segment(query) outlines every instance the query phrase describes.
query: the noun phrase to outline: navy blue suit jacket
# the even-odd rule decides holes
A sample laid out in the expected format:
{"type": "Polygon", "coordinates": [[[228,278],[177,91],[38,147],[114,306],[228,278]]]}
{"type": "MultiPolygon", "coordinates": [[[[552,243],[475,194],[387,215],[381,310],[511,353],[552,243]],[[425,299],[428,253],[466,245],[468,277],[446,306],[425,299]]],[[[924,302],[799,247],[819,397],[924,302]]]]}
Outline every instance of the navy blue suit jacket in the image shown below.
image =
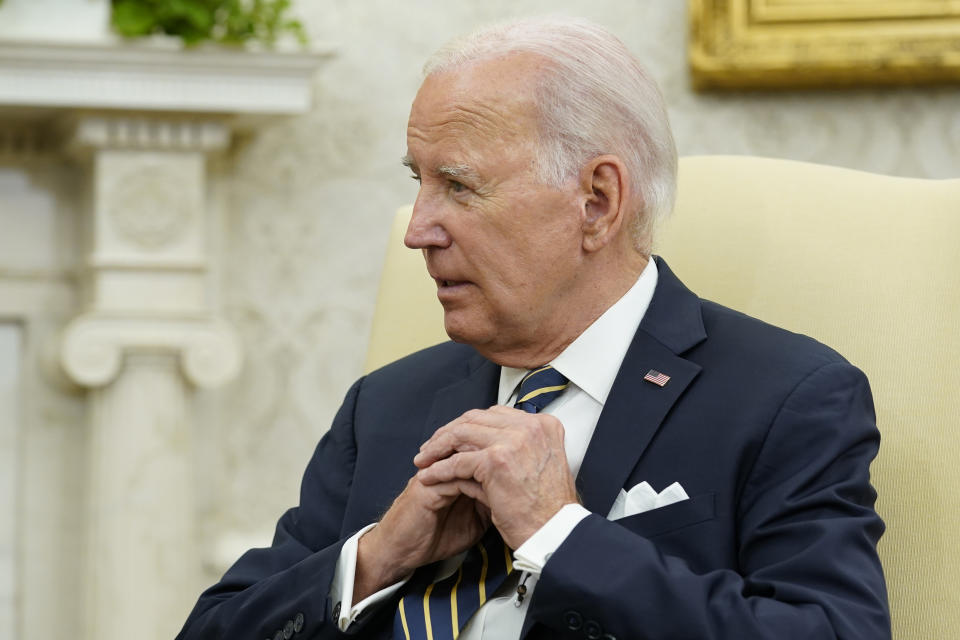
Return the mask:
{"type": "MultiPolygon", "coordinates": [[[[578,638],[607,634],[604,638],[771,640],[811,639],[880,640],[890,637],[885,585],[875,546],[884,526],[875,511],[868,469],[880,443],[867,379],[837,353],[806,337],[790,333],[696,297],[658,260],[659,284],[605,405],[576,481],[586,508],[595,513],[581,522],[546,564],[524,624],[525,638],[578,638]],[[643,481],[659,490],[679,480],[691,499],[613,522],[604,519],[619,491],[643,481]],[[643,379],[651,368],[671,376],[662,388],[643,379]]],[[[296,638],[340,638],[327,595],[341,545],[354,531],[379,518],[415,471],[411,459],[434,430],[469,409],[495,404],[500,369],[467,346],[447,342],[392,363],[355,383],[305,471],[299,505],[280,518],[272,547],[248,551],[217,583],[202,595],[179,637],[185,640],[263,640],[296,620],[296,638]]],[[[394,607],[385,606],[358,622],[361,638],[389,638],[394,607]]]]}

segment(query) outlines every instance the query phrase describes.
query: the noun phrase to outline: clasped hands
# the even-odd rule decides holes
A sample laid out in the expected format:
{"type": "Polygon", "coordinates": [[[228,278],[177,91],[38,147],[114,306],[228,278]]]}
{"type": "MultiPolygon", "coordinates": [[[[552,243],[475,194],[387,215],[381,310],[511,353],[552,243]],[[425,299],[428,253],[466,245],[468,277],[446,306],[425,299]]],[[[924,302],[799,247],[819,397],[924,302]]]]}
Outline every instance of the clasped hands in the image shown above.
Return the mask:
{"type": "Polygon", "coordinates": [[[566,504],[578,501],[574,480],[569,470],[564,447],[564,429],[559,420],[547,414],[532,414],[500,405],[483,410],[470,410],[439,429],[423,445],[413,461],[418,470],[378,524],[359,539],[354,594],[354,603],[405,577],[421,566],[456,555],[475,544],[492,522],[510,547],[516,549],[566,504]]]}

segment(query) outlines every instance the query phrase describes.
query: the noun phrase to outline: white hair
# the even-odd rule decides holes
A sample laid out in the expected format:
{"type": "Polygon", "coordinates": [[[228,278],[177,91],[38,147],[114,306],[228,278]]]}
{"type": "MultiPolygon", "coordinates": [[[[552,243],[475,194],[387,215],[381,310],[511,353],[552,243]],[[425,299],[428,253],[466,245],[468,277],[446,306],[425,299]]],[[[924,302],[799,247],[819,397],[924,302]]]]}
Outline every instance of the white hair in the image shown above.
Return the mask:
{"type": "Polygon", "coordinates": [[[677,153],[663,99],[655,82],[622,42],[604,27],[580,18],[548,17],[523,19],[484,27],[447,43],[427,60],[423,70],[426,76],[514,53],[532,53],[547,60],[547,69],[538,80],[536,96],[540,111],[540,136],[537,152],[540,176],[543,181],[558,187],[577,175],[585,163],[598,155],[613,154],[622,160],[630,173],[632,190],[639,195],[642,203],[635,217],[632,230],[638,250],[649,254],[654,227],[672,211],[676,182],[677,153]]]}

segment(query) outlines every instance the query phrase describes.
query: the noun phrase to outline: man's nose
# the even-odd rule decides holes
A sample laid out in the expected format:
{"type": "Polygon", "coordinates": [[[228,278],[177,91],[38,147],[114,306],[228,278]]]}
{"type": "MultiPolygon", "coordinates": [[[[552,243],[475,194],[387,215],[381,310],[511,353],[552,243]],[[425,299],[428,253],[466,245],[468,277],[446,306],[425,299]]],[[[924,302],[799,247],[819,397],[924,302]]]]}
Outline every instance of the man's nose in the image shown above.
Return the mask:
{"type": "Polygon", "coordinates": [[[445,248],[450,245],[452,239],[442,223],[442,212],[434,205],[424,202],[424,198],[418,196],[413,208],[413,212],[404,237],[404,242],[407,247],[413,249],[422,249],[438,247],[445,248]]]}

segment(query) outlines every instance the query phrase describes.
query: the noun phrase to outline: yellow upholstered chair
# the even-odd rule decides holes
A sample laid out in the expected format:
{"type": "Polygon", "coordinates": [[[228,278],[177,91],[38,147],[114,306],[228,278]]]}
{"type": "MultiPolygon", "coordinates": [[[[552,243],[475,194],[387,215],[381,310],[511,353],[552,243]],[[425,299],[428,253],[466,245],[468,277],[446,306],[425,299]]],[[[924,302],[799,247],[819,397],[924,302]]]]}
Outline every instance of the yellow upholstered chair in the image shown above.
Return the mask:
{"type": "MultiPolygon", "coordinates": [[[[895,637],[899,640],[960,638],[960,428],[960,180],[932,181],[889,177],[831,167],[782,160],[718,156],[681,159],[678,202],[674,215],[658,236],[657,251],[685,283],[698,294],[780,326],[812,336],[833,347],[866,372],[872,384],[882,438],[881,451],[871,470],[879,494],[878,509],[888,527],[879,549],[887,576],[895,637]]],[[[426,276],[420,255],[401,246],[409,209],[399,211],[384,270],[367,364],[369,369],[445,338],[433,282],[426,276]]]]}

